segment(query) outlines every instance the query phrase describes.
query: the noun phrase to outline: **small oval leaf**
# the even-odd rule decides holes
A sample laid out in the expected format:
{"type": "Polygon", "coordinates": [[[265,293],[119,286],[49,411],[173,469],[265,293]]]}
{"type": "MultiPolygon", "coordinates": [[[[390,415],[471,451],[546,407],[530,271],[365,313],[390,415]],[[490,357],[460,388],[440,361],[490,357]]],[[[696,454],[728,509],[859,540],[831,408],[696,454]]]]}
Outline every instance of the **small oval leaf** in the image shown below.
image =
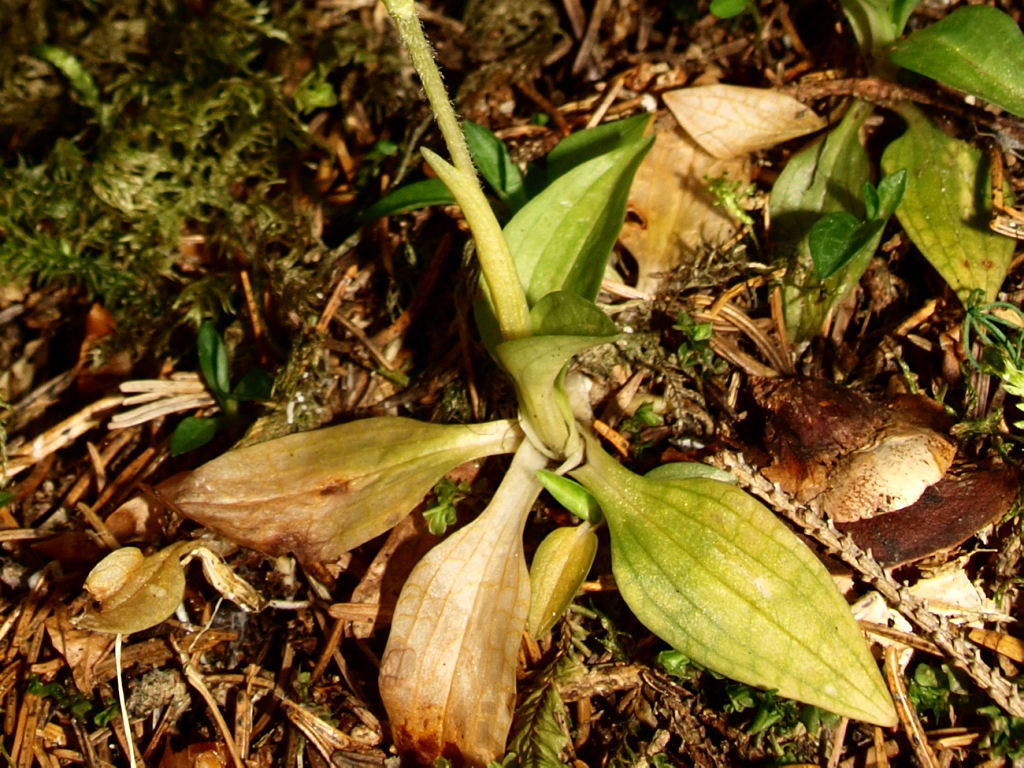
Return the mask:
{"type": "Polygon", "coordinates": [[[592,565],[598,548],[598,539],[589,523],[577,526],[560,527],[548,534],[538,547],[530,568],[531,601],[528,617],[528,626],[531,636],[538,640],[551,629],[566,610],[578,592],[592,565]]]}

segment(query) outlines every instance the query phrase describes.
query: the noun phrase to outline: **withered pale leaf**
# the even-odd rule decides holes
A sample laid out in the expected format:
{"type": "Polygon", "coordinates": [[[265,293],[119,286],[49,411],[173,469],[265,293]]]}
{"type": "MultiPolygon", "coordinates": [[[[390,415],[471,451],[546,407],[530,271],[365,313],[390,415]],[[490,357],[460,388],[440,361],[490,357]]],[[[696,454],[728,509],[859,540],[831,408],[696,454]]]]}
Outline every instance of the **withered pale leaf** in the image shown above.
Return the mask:
{"type": "Polygon", "coordinates": [[[715,246],[726,242],[737,232],[737,226],[709,192],[705,179],[724,176],[745,186],[749,184],[749,161],[746,157],[724,160],[716,159],[699,147],[685,132],[674,125],[657,132],[654,144],[637,171],[631,188],[627,208],[628,212],[619,240],[632,254],[638,265],[638,288],[642,290],[656,289],[659,275],[691,260],[702,245],[715,246]]]}
{"type": "Polygon", "coordinates": [[[85,581],[85,588],[99,604],[99,611],[90,610],[75,619],[73,623],[79,628],[99,632],[129,634],[155,626],[173,614],[184,596],[185,579],[180,557],[191,546],[191,542],[179,542],[147,557],[136,547],[124,547],[113,551],[97,564],[85,581]]]}
{"type": "Polygon", "coordinates": [[[522,547],[522,529],[528,512],[541,487],[532,473],[546,465],[546,458],[527,442],[521,446],[494,498],[480,517],[445,540],[423,558],[407,580],[397,603],[379,677],[380,690],[398,750],[412,755],[426,765],[441,757],[481,766],[502,756],[512,719],[515,694],[516,658],[528,615],[530,587],[522,547]]]}
{"type": "Polygon", "coordinates": [[[186,516],[239,544],[274,555],[291,552],[308,565],[332,561],[397,524],[447,472],[465,461],[514,450],[522,435],[511,420],[472,425],[441,425],[394,417],[378,417],[287,436],[227,452],[162,490],[186,516]]]}
{"type": "Polygon", "coordinates": [[[706,150],[716,158],[729,159],[775,145],[826,128],[827,122],[802,103],[778,91],[722,84],[715,84],[681,89],[662,94],[666,105],[683,128],[706,150]]]}

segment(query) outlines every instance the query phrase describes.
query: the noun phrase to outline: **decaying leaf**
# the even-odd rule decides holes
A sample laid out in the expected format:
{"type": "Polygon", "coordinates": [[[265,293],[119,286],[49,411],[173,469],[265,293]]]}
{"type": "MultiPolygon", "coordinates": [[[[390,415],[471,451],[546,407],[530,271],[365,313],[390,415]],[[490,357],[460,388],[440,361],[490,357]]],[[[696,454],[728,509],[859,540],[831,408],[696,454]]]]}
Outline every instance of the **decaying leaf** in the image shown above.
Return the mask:
{"type": "Polygon", "coordinates": [[[756,402],[768,413],[765,434],[774,462],[762,472],[803,503],[817,498],[824,512],[837,522],[850,522],[906,507],[915,502],[926,489],[944,476],[955,456],[955,446],[940,428],[946,417],[935,404],[922,397],[910,396],[897,397],[889,406],[878,404],[847,388],[822,380],[758,380],[752,388],[756,402]]]}
{"type": "Polygon", "coordinates": [[[382,661],[379,679],[380,692],[398,749],[429,765],[442,757],[479,766],[501,757],[514,714],[516,660],[529,609],[529,583],[522,546],[522,529],[530,508],[541,488],[533,473],[545,466],[547,459],[528,443],[523,443],[491,503],[480,516],[430,551],[413,570],[395,607],[391,631],[382,661]]]}
{"type": "Polygon", "coordinates": [[[941,480],[951,465],[956,452],[955,446],[947,439],[935,432],[918,426],[901,424],[883,428],[872,443],[843,457],[829,477],[829,487],[821,497],[821,504],[836,523],[845,523],[904,508],[916,502],[928,487],[941,480]]]}
{"type": "Polygon", "coordinates": [[[262,609],[265,601],[250,585],[235,574],[220,558],[197,541],[179,541],[147,557],[136,547],[124,547],[115,550],[102,559],[87,576],[84,587],[98,604],[97,610],[89,609],[72,621],[75,627],[96,632],[127,634],[145,630],[160,623],[172,615],[182,601],[185,585],[184,565],[194,556],[201,560],[204,572],[216,590],[245,610],[254,612],[262,609]]]}
{"type": "Polygon", "coordinates": [[[378,417],[291,435],[229,451],[160,490],[188,517],[241,545],[275,555],[293,552],[307,566],[331,561],[398,524],[447,472],[465,461],[514,450],[522,435],[512,421],[499,421],[468,426],[431,424],[398,417],[378,417]]]}
{"type": "Polygon", "coordinates": [[[659,276],[692,259],[703,244],[712,247],[726,243],[737,232],[737,225],[707,190],[707,178],[725,177],[745,188],[750,182],[749,158],[718,159],[707,153],[676,125],[657,130],[654,144],[637,171],[630,192],[627,208],[629,212],[618,239],[632,254],[638,265],[638,288],[645,291],[655,288],[659,276]]]}
{"type": "Polygon", "coordinates": [[[899,511],[836,526],[849,534],[860,547],[870,551],[879,563],[887,567],[913,561],[956,546],[1003,517],[1016,499],[1018,488],[1018,474],[1007,469],[970,472],[960,477],[946,477],[926,490],[914,504],[899,511]]]}
{"type": "Polygon", "coordinates": [[[778,91],[722,84],[715,84],[681,89],[662,94],[665,103],[683,128],[711,155],[720,159],[729,159],[775,145],[826,128],[827,122],[802,103],[778,91]]]}
{"type": "Polygon", "coordinates": [[[98,632],[128,634],[150,628],[172,615],[184,596],[185,578],[180,559],[192,542],[179,542],[147,557],[136,547],[124,547],[113,551],[95,566],[85,581],[85,588],[99,604],[99,611],[88,611],[74,620],[77,627],[98,632]]]}
{"type": "Polygon", "coordinates": [[[902,395],[882,404],[828,381],[775,379],[755,381],[752,391],[757,404],[766,411],[765,441],[774,461],[761,472],[804,504],[814,500],[831,519],[886,567],[908,562],[958,545],[1005,514],[1017,495],[1017,473],[1007,470],[972,470],[956,473],[950,471],[957,450],[947,435],[950,420],[936,403],[920,396],[902,395]]]}

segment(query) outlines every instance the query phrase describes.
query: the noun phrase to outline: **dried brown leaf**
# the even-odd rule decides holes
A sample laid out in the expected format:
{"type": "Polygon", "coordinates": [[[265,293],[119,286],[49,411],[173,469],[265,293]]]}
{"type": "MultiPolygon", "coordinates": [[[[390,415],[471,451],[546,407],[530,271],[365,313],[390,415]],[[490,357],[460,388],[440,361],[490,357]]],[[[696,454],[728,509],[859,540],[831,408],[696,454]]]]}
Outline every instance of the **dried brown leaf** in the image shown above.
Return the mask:
{"type": "Polygon", "coordinates": [[[654,144],[637,171],[630,192],[627,217],[619,238],[638,263],[638,289],[651,290],[656,287],[657,276],[693,259],[702,245],[713,247],[724,243],[736,233],[737,226],[707,190],[706,178],[726,177],[745,186],[749,183],[749,161],[745,158],[722,160],[713,157],[702,149],[682,130],[675,126],[657,132],[654,144]]]}
{"type": "Polygon", "coordinates": [[[731,159],[824,129],[828,123],[799,101],[777,91],[721,84],[680,89],[663,94],[664,101],[681,126],[709,153],[718,159],[731,159]]]}

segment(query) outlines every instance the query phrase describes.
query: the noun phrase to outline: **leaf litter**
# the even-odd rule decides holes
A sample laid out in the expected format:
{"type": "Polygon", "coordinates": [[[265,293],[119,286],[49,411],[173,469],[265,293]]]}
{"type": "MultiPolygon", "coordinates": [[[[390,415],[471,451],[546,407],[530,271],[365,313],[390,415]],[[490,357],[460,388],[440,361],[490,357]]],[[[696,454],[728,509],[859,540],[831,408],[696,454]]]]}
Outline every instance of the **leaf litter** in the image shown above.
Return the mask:
{"type": "MultiPolygon", "coordinates": [[[[225,122],[209,134],[177,133],[144,121],[139,135],[109,133],[102,147],[88,131],[114,130],[105,105],[148,104],[146,92],[118,91],[108,70],[155,42],[111,17],[96,16],[88,36],[37,58],[57,70],[1,59],[16,99],[4,100],[5,174],[12,183],[0,234],[19,253],[4,267],[2,363],[9,484],[4,488],[0,690],[5,702],[4,748],[15,765],[30,765],[37,754],[74,764],[120,763],[125,730],[103,719],[117,673],[138,693],[153,670],[178,671],[190,681],[186,706],[172,681],[131,724],[148,764],[229,764],[233,754],[259,765],[341,761],[380,764],[392,758],[376,695],[377,663],[394,606],[387,591],[434,542],[416,512],[388,536],[321,552],[316,518],[287,546],[268,545],[248,528],[210,546],[273,607],[252,614],[219,602],[218,591],[167,557],[176,615],[127,639],[121,672],[114,669],[108,636],[72,626],[89,601],[79,589],[110,543],[140,547],[152,558],[195,546],[188,499],[159,484],[222,454],[241,434],[226,434],[198,456],[168,457],[173,410],[105,434],[98,427],[126,400],[116,389],[125,380],[171,379],[199,368],[188,350],[199,317],[221,317],[235,366],[279,368],[273,407],[257,408],[247,441],[362,416],[425,416],[447,424],[498,412],[502,383],[467,344],[466,285],[431,283],[426,264],[458,265],[450,220],[436,214],[369,226],[353,239],[359,204],[377,199],[386,174],[410,173],[414,126],[395,119],[423,113],[386,24],[367,7],[310,11],[308,27],[236,1],[216,10],[187,8],[186,54],[204,62],[203,78],[234,78],[224,98],[267,121],[262,128],[227,119],[214,98],[204,114],[225,122]],[[207,187],[184,195],[181,150],[205,153],[223,137],[221,162],[195,166],[207,187]],[[99,346],[83,330],[90,305],[111,310],[113,334],[99,346]],[[327,86],[339,104],[304,100],[300,119],[280,96],[327,86]],[[63,138],[51,107],[63,97],[83,133],[63,138]],[[100,66],[92,43],[105,35],[116,55],[100,66]],[[214,45],[233,23],[245,34],[224,49],[214,45]],[[129,283],[146,286],[149,306],[132,298],[129,283]],[[52,207],[84,206],[72,220],[52,207]],[[84,201],[87,181],[104,209],[84,201]],[[119,245],[91,262],[100,242],[119,245]],[[90,89],[79,60],[101,86],[90,89]],[[54,229],[61,220],[84,229],[54,229]]],[[[624,409],[593,401],[609,428],[622,430],[637,465],[706,458],[724,467],[860,578],[850,599],[875,589],[904,622],[901,648],[922,646],[956,678],[946,714],[914,712],[935,755],[960,765],[1020,751],[1010,720],[1000,731],[974,711],[993,700],[1009,718],[1024,717],[1011,656],[981,650],[1013,643],[1020,545],[1013,516],[1020,431],[1012,422],[1013,399],[992,376],[960,367],[960,314],[970,286],[1020,304],[1010,239],[984,241],[999,265],[982,287],[955,262],[950,292],[895,229],[848,303],[808,345],[788,339],[770,273],[758,260],[766,233],[760,215],[742,250],[729,243],[740,227],[711,202],[706,179],[723,173],[689,146],[663,155],[635,189],[638,218],[661,229],[622,237],[629,254],[602,301],[626,334],[612,349],[581,357],[582,371],[612,395],[639,380],[624,409]],[[832,398],[856,397],[868,424],[857,438],[832,430],[833,454],[800,474],[818,482],[814,495],[774,477],[764,422],[748,414],[758,397],[753,377],[794,367],[814,381],[841,381],[832,398]],[[914,491],[883,490],[833,528],[803,503],[852,496],[834,476],[884,444],[891,431],[902,445],[913,431],[923,472],[914,491]],[[953,416],[893,426],[892,409],[908,392],[953,416]],[[625,430],[644,398],[661,403],[662,423],[625,430]],[[711,339],[684,330],[683,313],[714,326],[711,339]],[[933,604],[942,595],[968,617],[951,623],[933,604]]],[[[795,759],[813,762],[831,744],[834,759],[867,759],[884,743],[891,764],[909,764],[914,746],[896,731],[840,730],[831,721],[791,717],[765,694],[657,661],[658,642],[626,613],[600,557],[574,604],[549,636],[512,642],[521,697],[512,742],[527,764],[754,764],[795,759]]],[[[735,114],[750,99],[775,99],[770,88],[826,63],[855,75],[849,48],[789,46],[812,22],[781,3],[763,30],[699,15],[688,22],[659,4],[633,15],[601,3],[595,11],[569,10],[565,42],[524,78],[537,87],[466,94],[523,161],[536,161],[553,134],[535,116],[557,109],[552,124],[580,128],[596,116],[630,115],[656,95],[684,116],[686,132],[738,165],[728,180],[767,191],[798,143],[769,147],[820,129],[839,101],[785,102],[799,129],[773,126],[763,111],[735,114]],[[670,91],[711,66],[744,91],[670,91]],[[665,47],[682,33],[690,43],[682,56],[665,47]],[[635,48],[659,62],[635,64],[635,48]]],[[[432,35],[459,78],[460,23],[439,6],[432,35]]],[[[544,498],[527,524],[528,556],[565,513],[544,498]]],[[[912,189],[900,221],[910,234],[938,205],[912,189]]],[[[956,141],[972,143],[972,121],[950,111],[956,141]]],[[[255,447],[251,472],[273,485],[277,477],[255,447]]],[[[821,416],[789,401],[780,411],[820,426],[821,416]]],[[[893,168],[917,147],[896,146],[881,161],[893,168]]],[[[171,78],[155,92],[188,105],[171,78]]],[[[457,509],[460,525],[479,513],[470,500],[457,509]]],[[[472,481],[486,486],[493,474],[475,462],[472,481]]],[[[891,469],[892,451],[871,457],[875,468],[891,469]]],[[[404,492],[421,497],[433,479],[404,492]]]]}

